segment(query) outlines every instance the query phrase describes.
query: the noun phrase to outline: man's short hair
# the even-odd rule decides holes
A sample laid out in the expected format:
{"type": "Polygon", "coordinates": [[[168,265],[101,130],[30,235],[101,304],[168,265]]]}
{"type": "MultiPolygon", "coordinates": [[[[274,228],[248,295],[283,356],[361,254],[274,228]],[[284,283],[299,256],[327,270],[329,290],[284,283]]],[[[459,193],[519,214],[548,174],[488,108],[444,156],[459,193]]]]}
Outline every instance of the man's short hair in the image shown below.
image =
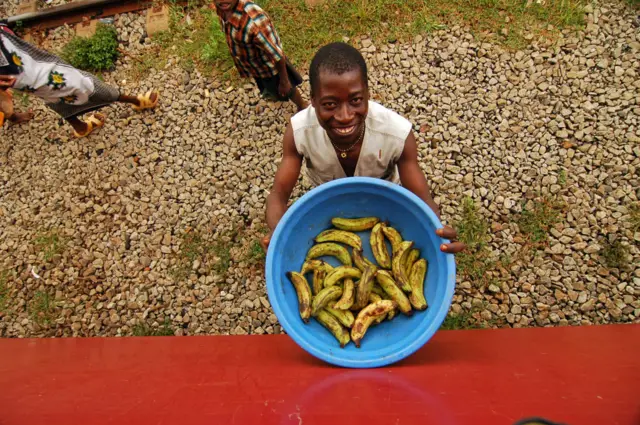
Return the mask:
{"type": "Polygon", "coordinates": [[[321,70],[340,75],[353,70],[359,69],[361,73],[365,86],[368,86],[368,76],[366,63],[360,52],[355,48],[345,43],[339,42],[335,42],[326,45],[319,49],[312,60],[309,72],[311,91],[312,97],[319,84],[319,75],[321,70]]]}

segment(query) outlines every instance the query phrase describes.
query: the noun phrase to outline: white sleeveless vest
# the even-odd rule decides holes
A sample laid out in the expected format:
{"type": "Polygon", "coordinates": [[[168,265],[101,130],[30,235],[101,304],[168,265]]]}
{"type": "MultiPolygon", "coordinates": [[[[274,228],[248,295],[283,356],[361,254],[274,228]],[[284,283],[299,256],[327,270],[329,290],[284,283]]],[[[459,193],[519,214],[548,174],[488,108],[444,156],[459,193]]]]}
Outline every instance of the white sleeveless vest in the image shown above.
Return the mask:
{"type": "MultiPolygon", "coordinates": [[[[369,101],[369,108],[366,120],[366,130],[354,176],[381,178],[396,183],[400,182],[399,176],[396,164],[403,152],[405,141],[413,127],[410,122],[396,113],[373,101],[369,101]]],[[[340,178],[347,177],[339,161],[338,157],[326,132],[319,124],[313,105],[298,113],[291,118],[291,122],[297,151],[304,159],[305,164],[304,171],[311,184],[315,186],[340,178]]]]}

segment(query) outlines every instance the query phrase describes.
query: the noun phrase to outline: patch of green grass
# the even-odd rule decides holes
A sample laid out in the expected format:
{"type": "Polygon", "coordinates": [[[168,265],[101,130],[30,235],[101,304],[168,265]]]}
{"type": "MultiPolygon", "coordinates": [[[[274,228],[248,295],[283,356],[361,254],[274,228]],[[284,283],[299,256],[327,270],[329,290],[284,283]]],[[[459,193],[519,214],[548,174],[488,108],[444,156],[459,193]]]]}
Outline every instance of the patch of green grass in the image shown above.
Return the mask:
{"type": "Polygon", "coordinates": [[[629,208],[629,224],[630,222],[632,232],[640,232],[640,202],[636,202],[638,203],[632,204],[629,208]]]}
{"type": "Polygon", "coordinates": [[[154,46],[156,47],[140,55],[128,55],[133,58],[131,73],[130,78],[137,80],[147,77],[151,69],[159,70],[164,68],[166,64],[166,60],[165,55],[161,54],[159,46],[154,46]]]}
{"type": "Polygon", "coordinates": [[[459,240],[467,245],[467,249],[456,256],[457,265],[461,275],[477,283],[484,283],[485,274],[492,266],[489,256],[490,253],[487,244],[489,240],[489,227],[486,221],[479,213],[478,208],[471,197],[465,197],[462,202],[462,219],[456,225],[459,240]]]}
{"type": "Polygon", "coordinates": [[[600,252],[600,256],[605,265],[610,269],[626,269],[629,264],[629,248],[623,244],[618,238],[612,241],[606,237],[601,240],[602,248],[600,252]]]}
{"type": "Polygon", "coordinates": [[[526,203],[523,203],[521,212],[516,220],[521,232],[526,236],[529,241],[537,244],[546,242],[548,238],[549,229],[561,220],[561,213],[562,205],[557,202],[547,198],[533,201],[531,208],[527,210],[526,203]]]}
{"type": "MultiPolygon", "coordinates": [[[[224,275],[228,270],[231,264],[231,260],[230,243],[226,243],[221,240],[213,242],[206,241],[198,232],[188,232],[182,235],[182,240],[177,258],[177,265],[171,272],[172,277],[178,280],[182,280],[187,278],[191,272],[194,261],[198,260],[202,266],[207,272],[212,271],[220,275],[224,275]]],[[[232,231],[232,239],[236,236],[232,231]]]]}
{"type": "Polygon", "coordinates": [[[185,280],[190,274],[193,262],[197,259],[203,259],[208,250],[207,245],[200,234],[193,232],[188,232],[182,235],[182,241],[178,255],[178,264],[170,273],[175,280],[185,280]]]}
{"type": "Polygon", "coordinates": [[[461,222],[457,223],[457,227],[459,235],[459,240],[469,245],[480,247],[484,247],[489,239],[489,227],[485,219],[479,215],[478,208],[472,198],[468,197],[465,197],[462,202],[462,218],[461,222]]]}
{"type": "Polygon", "coordinates": [[[507,253],[500,255],[499,261],[503,267],[507,267],[513,263],[513,260],[510,254],[505,254],[507,253]]]}
{"type": "Polygon", "coordinates": [[[206,244],[200,234],[190,232],[183,235],[183,240],[181,246],[181,256],[192,262],[197,258],[203,255],[206,251],[206,244]]]}
{"type": "MultiPolygon", "coordinates": [[[[589,0],[550,0],[542,4],[532,3],[528,8],[525,0],[329,0],[323,4],[309,8],[303,0],[255,0],[272,19],[280,37],[287,57],[296,65],[306,67],[319,47],[328,43],[365,35],[370,36],[377,43],[409,40],[419,34],[423,34],[452,25],[466,25],[480,38],[496,40],[512,48],[521,48],[528,44],[527,33],[549,35],[564,27],[584,25],[583,9],[589,0]],[[550,23],[556,29],[550,32],[547,28],[550,23]]],[[[202,7],[208,2],[192,1],[185,6],[171,0],[171,30],[156,38],[165,51],[176,53],[180,56],[184,67],[196,66],[202,71],[214,71],[229,77],[233,65],[216,12],[202,7]],[[191,25],[187,25],[187,14],[190,18],[191,25]]]]}
{"type": "Polygon", "coordinates": [[[440,329],[446,330],[469,329],[483,329],[492,328],[500,325],[501,322],[494,317],[489,319],[477,318],[478,314],[480,316],[483,311],[487,310],[488,303],[485,301],[473,304],[470,310],[464,310],[457,314],[450,312],[443,322],[440,329]]]}
{"type": "Polygon", "coordinates": [[[133,336],[174,336],[174,330],[169,319],[165,318],[164,322],[159,328],[155,329],[145,322],[139,323],[134,326],[132,330],[133,336]]]}
{"type": "Polygon", "coordinates": [[[567,175],[565,170],[560,170],[560,172],[558,174],[558,184],[562,186],[565,186],[567,182],[567,175]]]}
{"type": "Polygon", "coordinates": [[[61,56],[74,67],[88,71],[103,71],[113,69],[118,58],[119,54],[118,46],[117,31],[114,26],[99,23],[96,29],[96,33],[90,37],[75,37],[66,45],[62,49],[61,56]]]}
{"type": "Polygon", "coordinates": [[[263,262],[266,256],[264,251],[258,240],[254,240],[251,244],[248,251],[246,260],[250,264],[257,264],[263,262]]]}
{"type": "Polygon", "coordinates": [[[473,329],[480,329],[481,327],[471,313],[464,311],[458,314],[453,314],[451,313],[447,315],[440,328],[442,330],[450,330],[473,329]]]}
{"type": "Polygon", "coordinates": [[[318,48],[327,43],[361,35],[371,35],[375,41],[397,40],[404,41],[447,25],[463,24],[469,26],[475,34],[493,34],[514,47],[527,44],[525,28],[535,33],[545,30],[548,24],[558,28],[582,25],[584,17],[583,9],[587,0],[568,0],[548,1],[543,5],[535,3],[526,8],[526,0],[354,0],[347,2],[340,0],[329,0],[319,6],[308,8],[302,0],[256,0],[273,18],[288,55],[296,60],[307,63],[318,48]],[[500,35],[503,28],[507,28],[507,37],[500,35]]]}
{"type": "Polygon", "coordinates": [[[64,251],[66,243],[65,239],[59,235],[57,231],[51,231],[40,235],[36,237],[34,242],[35,246],[38,251],[43,253],[44,259],[45,261],[49,261],[55,256],[60,254],[64,251]]]}
{"type": "Polygon", "coordinates": [[[632,6],[636,7],[640,7],[640,0],[626,0],[627,3],[632,6]]]}
{"type": "Polygon", "coordinates": [[[29,305],[28,310],[33,321],[41,326],[50,324],[56,319],[56,307],[54,301],[48,292],[38,291],[34,295],[29,305]]]}
{"type": "Polygon", "coordinates": [[[3,270],[0,274],[0,315],[6,313],[8,307],[9,299],[9,289],[7,285],[8,272],[3,270]]]}
{"type": "Polygon", "coordinates": [[[201,8],[195,10],[193,1],[186,5],[173,4],[170,8],[170,30],[156,35],[155,39],[162,49],[161,53],[155,56],[155,60],[160,60],[168,54],[175,54],[181,58],[180,63],[184,70],[191,71],[197,67],[208,75],[215,71],[226,74],[233,69],[234,65],[227,46],[225,37],[220,26],[219,20],[215,11],[201,8]],[[187,24],[187,14],[191,23],[191,25],[187,24]]]}
{"type": "Polygon", "coordinates": [[[223,243],[219,243],[212,246],[212,251],[216,258],[217,257],[218,261],[214,264],[213,269],[220,274],[223,274],[227,272],[230,266],[231,262],[231,255],[229,247],[223,243]]]}

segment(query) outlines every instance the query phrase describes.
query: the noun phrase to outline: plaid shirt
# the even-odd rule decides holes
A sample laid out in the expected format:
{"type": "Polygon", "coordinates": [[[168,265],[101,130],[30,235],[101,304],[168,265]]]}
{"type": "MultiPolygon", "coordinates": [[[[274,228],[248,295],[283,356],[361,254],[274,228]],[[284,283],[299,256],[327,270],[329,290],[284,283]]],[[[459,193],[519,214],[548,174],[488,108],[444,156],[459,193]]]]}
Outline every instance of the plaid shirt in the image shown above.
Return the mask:
{"type": "Polygon", "coordinates": [[[248,0],[239,0],[235,8],[225,22],[221,11],[218,12],[222,28],[226,36],[227,43],[236,66],[242,77],[269,78],[279,73],[275,65],[285,56],[276,30],[267,14],[256,4],[248,0]]]}

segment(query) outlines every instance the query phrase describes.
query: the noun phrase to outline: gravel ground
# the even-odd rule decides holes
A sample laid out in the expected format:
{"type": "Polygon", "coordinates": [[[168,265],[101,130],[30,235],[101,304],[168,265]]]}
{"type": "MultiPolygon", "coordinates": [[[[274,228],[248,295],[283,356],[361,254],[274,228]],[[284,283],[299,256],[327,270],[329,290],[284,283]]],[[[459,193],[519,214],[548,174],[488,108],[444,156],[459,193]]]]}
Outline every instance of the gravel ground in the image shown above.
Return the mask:
{"type": "MultiPolygon", "coordinates": [[[[136,93],[155,87],[162,89],[161,106],[154,112],[139,114],[124,106],[107,107],[108,122],[100,132],[81,142],[69,138],[70,130],[36,100],[30,101],[37,114],[32,123],[0,129],[0,270],[4,270],[4,292],[0,286],[0,337],[128,335],[144,326],[154,330],[164,326],[179,335],[282,333],[266,297],[262,264],[252,248],[264,230],[263,211],[265,198],[277,166],[283,129],[294,110],[293,105],[259,101],[253,85],[232,85],[180,70],[174,62],[133,82],[129,72],[136,63],[127,55],[116,72],[105,76],[106,81],[136,93]]],[[[447,223],[459,222],[463,197],[472,197],[490,228],[490,284],[480,286],[460,278],[451,311],[470,313],[490,326],[547,326],[639,321],[640,315],[640,232],[631,228],[630,209],[640,198],[640,34],[635,12],[616,3],[616,7],[588,9],[588,27],[580,34],[567,33],[552,45],[534,42],[528,49],[515,52],[475,40],[464,28],[452,27],[414,40],[411,44],[374,45],[367,39],[358,41],[371,67],[371,87],[374,98],[412,120],[419,139],[422,163],[447,223]],[[563,204],[559,218],[535,253],[517,221],[523,202],[531,209],[542,196],[563,204]],[[628,253],[620,268],[603,265],[603,251],[612,243],[628,253]]],[[[125,14],[116,20],[124,48],[134,55],[149,48],[143,39],[143,18],[125,14]]],[[[55,45],[70,32],[64,28],[54,31],[45,45],[55,45]]],[[[307,189],[300,184],[295,195],[307,189]]]]}

